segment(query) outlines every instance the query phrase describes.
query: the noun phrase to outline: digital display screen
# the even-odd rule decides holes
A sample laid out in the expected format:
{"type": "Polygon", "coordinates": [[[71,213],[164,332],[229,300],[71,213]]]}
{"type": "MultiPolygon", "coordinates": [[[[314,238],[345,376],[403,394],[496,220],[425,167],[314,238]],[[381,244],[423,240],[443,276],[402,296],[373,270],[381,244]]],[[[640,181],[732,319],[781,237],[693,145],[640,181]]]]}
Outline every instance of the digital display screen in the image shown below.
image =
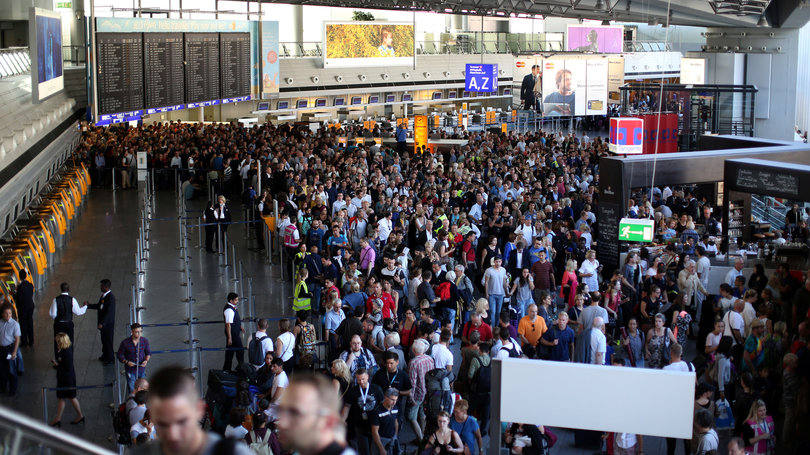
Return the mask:
{"type": "Polygon", "coordinates": [[[308,100],[304,99],[303,99],[296,101],[296,107],[300,109],[303,108],[307,108],[308,104],[308,100]]]}
{"type": "Polygon", "coordinates": [[[289,107],[289,102],[287,101],[279,101],[277,107],[277,109],[288,109],[289,107]]]}
{"type": "Polygon", "coordinates": [[[351,105],[357,105],[362,104],[362,97],[356,96],[358,97],[352,97],[351,100],[351,105]]]}
{"type": "Polygon", "coordinates": [[[144,109],[143,33],[96,33],[98,110],[99,115],[129,112],[144,109]]]}
{"type": "Polygon", "coordinates": [[[383,22],[340,22],[324,24],[324,67],[350,67],[411,65],[415,56],[414,47],[414,24],[383,22]]]}
{"type": "Polygon", "coordinates": [[[334,106],[344,106],[345,104],[345,98],[336,98],[334,101],[334,106]]]}
{"type": "Polygon", "coordinates": [[[437,100],[442,99],[442,92],[433,92],[432,97],[433,100],[437,100]]]}
{"type": "Polygon", "coordinates": [[[326,99],[324,98],[319,98],[315,100],[315,107],[325,107],[326,105],[326,99]]]}
{"type": "Polygon", "coordinates": [[[412,94],[403,94],[402,97],[402,101],[405,102],[412,101],[412,94]]]}
{"type": "Polygon", "coordinates": [[[388,103],[392,103],[396,101],[396,96],[394,95],[386,95],[386,102],[388,103]]]}
{"type": "Polygon", "coordinates": [[[371,96],[369,96],[368,103],[370,104],[379,103],[379,96],[373,95],[371,96]]]}

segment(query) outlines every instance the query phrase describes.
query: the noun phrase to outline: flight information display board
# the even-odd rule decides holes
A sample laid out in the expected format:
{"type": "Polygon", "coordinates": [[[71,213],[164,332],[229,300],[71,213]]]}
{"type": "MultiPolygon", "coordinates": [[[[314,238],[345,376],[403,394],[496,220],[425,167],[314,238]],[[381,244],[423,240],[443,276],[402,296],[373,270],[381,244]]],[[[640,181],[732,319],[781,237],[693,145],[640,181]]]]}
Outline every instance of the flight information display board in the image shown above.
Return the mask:
{"type": "Polygon", "coordinates": [[[144,97],[143,40],[143,35],[139,33],[97,33],[96,37],[98,109],[99,115],[137,111],[143,109],[144,97]]]}
{"type": "Polygon", "coordinates": [[[185,101],[192,107],[196,107],[195,103],[220,99],[219,43],[219,33],[185,33],[185,101]]]}
{"type": "Polygon", "coordinates": [[[251,91],[250,80],[250,33],[220,33],[220,64],[221,98],[227,101],[231,98],[243,97],[249,95],[251,91]]]}
{"type": "Polygon", "coordinates": [[[144,33],[144,48],[145,106],[147,113],[162,112],[184,108],[185,87],[183,61],[183,33],[144,33]]]}

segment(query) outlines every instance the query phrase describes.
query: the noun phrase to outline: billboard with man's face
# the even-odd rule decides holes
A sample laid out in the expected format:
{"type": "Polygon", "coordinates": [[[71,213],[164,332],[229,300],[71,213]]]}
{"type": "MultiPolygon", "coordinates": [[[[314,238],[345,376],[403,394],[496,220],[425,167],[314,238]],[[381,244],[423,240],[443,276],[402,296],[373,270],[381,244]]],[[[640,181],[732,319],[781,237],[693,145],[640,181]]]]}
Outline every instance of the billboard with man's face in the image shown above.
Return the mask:
{"type": "Polygon", "coordinates": [[[560,58],[543,59],[542,70],[542,84],[543,92],[542,96],[543,112],[545,116],[560,116],[605,115],[607,111],[607,89],[608,59],[599,57],[585,58],[560,58]]]}

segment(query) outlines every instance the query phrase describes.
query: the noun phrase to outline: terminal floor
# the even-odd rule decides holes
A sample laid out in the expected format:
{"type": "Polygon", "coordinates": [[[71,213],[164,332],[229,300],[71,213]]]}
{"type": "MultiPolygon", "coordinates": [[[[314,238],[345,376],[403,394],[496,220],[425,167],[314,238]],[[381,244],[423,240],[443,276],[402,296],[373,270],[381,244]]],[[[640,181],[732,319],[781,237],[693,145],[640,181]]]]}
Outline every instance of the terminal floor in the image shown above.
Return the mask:
{"type": "MultiPolygon", "coordinates": [[[[55,372],[48,363],[52,357],[52,322],[48,315],[49,302],[58,294],[59,282],[68,281],[77,300],[96,302],[100,295],[97,283],[103,278],[110,278],[117,299],[115,336],[116,344],[129,335],[131,287],[135,281],[135,259],[139,220],[137,192],[96,189],[90,192],[85,208],[57,265],[51,268],[44,287],[36,296],[35,335],[36,343],[33,348],[22,348],[26,369],[16,397],[0,397],[0,404],[16,409],[35,418],[44,420],[42,388],[56,386],[55,372]]],[[[142,324],[180,323],[186,320],[188,313],[180,253],[176,202],[173,192],[160,191],[157,198],[156,212],[149,238],[150,256],[145,266],[141,319],[142,324]]],[[[244,225],[238,224],[229,228],[230,243],[236,246],[236,263],[242,262],[244,292],[248,293],[247,276],[251,276],[255,305],[255,316],[271,318],[290,315],[289,303],[290,285],[279,280],[279,266],[267,266],[265,255],[256,251],[254,239],[246,239],[244,225]]],[[[233,280],[233,268],[224,266],[224,256],[206,253],[200,246],[198,232],[191,228],[189,246],[194,318],[199,322],[220,321],[226,293],[238,286],[233,280]]],[[[64,430],[101,445],[114,448],[109,408],[118,400],[113,388],[79,390],[79,399],[88,422],[79,426],[68,425],[74,416],[69,404],[62,418],[64,430]]],[[[105,366],[97,360],[101,349],[94,311],[90,310],[83,316],[75,318],[75,363],[78,385],[111,384],[116,374],[115,366],[105,366]]],[[[187,349],[188,331],[186,326],[148,327],[143,331],[154,351],[187,349]]],[[[203,348],[220,348],[225,346],[221,323],[195,325],[194,337],[203,348]]],[[[189,352],[155,354],[148,366],[148,373],[168,364],[190,365],[189,352]]],[[[594,451],[573,448],[573,432],[562,430],[556,432],[560,438],[551,453],[568,454],[590,454],[594,451]]],[[[200,377],[204,387],[209,369],[222,367],[223,352],[205,352],[200,355],[200,377]]],[[[662,438],[646,438],[646,453],[666,453],[665,444],[662,438]]],[[[204,201],[196,201],[189,204],[190,223],[194,224],[204,201]]],[[[53,418],[56,401],[55,392],[47,393],[47,417],[53,418]]],[[[236,203],[233,208],[234,220],[242,219],[236,203]]],[[[403,437],[406,442],[414,438],[407,428],[403,437]]],[[[616,418],[621,419],[622,413],[633,410],[616,409],[616,418]]],[[[277,334],[277,322],[271,324],[271,336],[277,334]]],[[[458,343],[452,349],[459,363],[458,343]]],[[[550,398],[549,406],[561,405],[550,398]]]]}

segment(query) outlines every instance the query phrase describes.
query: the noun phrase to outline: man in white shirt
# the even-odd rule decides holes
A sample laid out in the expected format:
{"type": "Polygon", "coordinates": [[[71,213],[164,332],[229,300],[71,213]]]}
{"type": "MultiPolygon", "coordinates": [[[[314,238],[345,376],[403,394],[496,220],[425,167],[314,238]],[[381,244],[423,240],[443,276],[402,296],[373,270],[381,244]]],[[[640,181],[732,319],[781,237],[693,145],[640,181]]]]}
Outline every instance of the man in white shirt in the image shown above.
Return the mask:
{"type": "MultiPolygon", "coordinates": [[[[706,255],[705,249],[699,245],[696,249],[698,257],[696,268],[697,274],[704,288],[708,289],[709,274],[711,268],[711,264],[709,259],[706,255]]],[[[695,292],[696,312],[696,318],[697,322],[700,322],[703,300],[704,302],[706,296],[698,290],[695,292]]]]}
{"type": "Polygon", "coordinates": [[[490,308],[490,314],[494,315],[493,318],[497,318],[500,313],[504,298],[506,294],[508,287],[506,270],[501,266],[502,262],[502,258],[497,254],[494,258],[492,267],[487,268],[483,277],[483,282],[490,308]]]}
{"type": "Polygon", "coordinates": [[[435,368],[446,369],[452,372],[453,366],[453,355],[447,346],[451,338],[451,333],[449,329],[443,328],[441,331],[439,342],[433,346],[431,356],[434,360],[435,368]]]}
{"type": "Polygon", "coordinates": [[[536,229],[532,224],[532,220],[528,217],[524,217],[523,224],[515,230],[515,234],[522,235],[525,241],[525,245],[531,245],[535,236],[537,235],[536,229]]]}
{"type": "Polygon", "coordinates": [[[283,395],[283,394],[289,386],[289,380],[287,375],[283,368],[284,362],[279,358],[274,358],[271,364],[271,371],[275,374],[272,384],[270,398],[271,403],[277,404],[283,395]]]}
{"type": "Polygon", "coordinates": [[[591,346],[591,364],[598,365],[604,365],[606,358],[606,338],[604,332],[604,321],[601,316],[593,319],[593,327],[591,331],[590,348],[591,346]]]}
{"type": "Polygon", "coordinates": [[[478,193],[476,196],[476,202],[470,209],[468,214],[478,225],[482,220],[483,214],[484,198],[482,194],[478,193]]]}
{"type": "Polygon", "coordinates": [[[259,342],[261,346],[261,362],[258,364],[252,364],[257,369],[263,366],[265,357],[268,352],[274,352],[274,346],[272,338],[266,333],[269,325],[267,319],[262,318],[257,321],[257,331],[253,334],[253,338],[259,342]]]}
{"type": "Polygon", "coordinates": [[[677,343],[673,343],[670,347],[670,357],[671,359],[670,364],[663,367],[663,370],[672,371],[690,372],[694,372],[694,368],[692,364],[681,359],[683,349],[681,345],[677,343]]]}
{"type": "Polygon", "coordinates": [[[331,215],[333,219],[337,213],[341,210],[346,207],[346,203],[343,198],[343,193],[337,193],[336,199],[334,203],[332,205],[332,213],[331,215]]]}
{"type": "Polygon", "coordinates": [[[735,345],[743,343],[745,330],[744,321],[741,313],[744,307],[744,301],[740,299],[737,299],[734,304],[731,310],[727,312],[723,319],[725,326],[723,335],[732,337],[735,345]]]}
{"type": "Polygon", "coordinates": [[[743,268],[743,260],[739,257],[735,259],[734,267],[730,270],[727,273],[724,281],[728,284],[733,287],[735,286],[735,279],[739,276],[743,276],[742,270],[743,268]]]}
{"type": "Polygon", "coordinates": [[[54,328],[54,336],[58,333],[66,333],[71,341],[71,343],[75,343],[74,336],[74,332],[73,315],[79,316],[84,315],[87,310],[87,305],[80,306],[77,300],[69,295],[69,284],[64,282],[60,284],[61,294],[53,300],[49,310],[49,315],[54,321],[53,330],[54,328]]]}
{"type": "Polygon", "coordinates": [[[392,231],[392,216],[391,212],[386,211],[380,219],[377,224],[378,230],[378,236],[383,246],[387,241],[389,236],[392,231]]]}

